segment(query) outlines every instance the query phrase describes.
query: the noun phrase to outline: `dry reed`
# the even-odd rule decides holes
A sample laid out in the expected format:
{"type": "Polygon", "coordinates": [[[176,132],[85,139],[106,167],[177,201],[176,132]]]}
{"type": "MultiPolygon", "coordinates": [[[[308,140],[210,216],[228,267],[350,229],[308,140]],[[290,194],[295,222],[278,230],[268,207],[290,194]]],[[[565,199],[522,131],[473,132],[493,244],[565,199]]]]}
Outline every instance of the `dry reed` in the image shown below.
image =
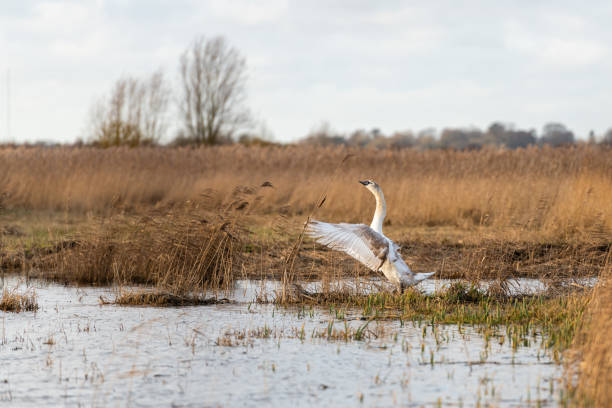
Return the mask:
{"type": "Polygon", "coordinates": [[[16,289],[10,291],[4,288],[0,300],[0,311],[9,312],[36,311],[38,310],[38,306],[36,294],[33,290],[28,290],[24,293],[19,293],[16,289]]]}
{"type": "Polygon", "coordinates": [[[192,205],[186,208],[176,209],[170,213],[158,214],[136,217],[126,217],[119,215],[104,219],[77,235],[73,245],[42,257],[38,264],[46,278],[68,283],[103,285],[115,284],[120,285],[144,284],[156,287],[159,293],[166,293],[183,298],[197,298],[208,289],[231,289],[234,279],[234,268],[240,269],[239,259],[241,240],[242,231],[234,218],[220,216],[198,210],[197,205],[192,205]]]}
{"type": "Polygon", "coordinates": [[[569,380],[572,398],[572,405],[581,406],[607,407],[612,405],[612,350],[612,268],[607,268],[594,291],[587,315],[580,332],[576,337],[568,366],[569,380]],[[577,382],[572,378],[577,374],[577,382]]]}
{"type": "Polygon", "coordinates": [[[326,202],[316,215],[327,220],[362,221],[371,217],[371,198],[364,189],[358,189],[357,179],[375,179],[385,190],[389,208],[388,223],[395,225],[416,226],[491,227],[508,232],[536,231],[541,239],[563,241],[576,238],[589,241],[609,241],[612,229],[612,150],[598,147],[540,148],[462,152],[455,151],[361,150],[343,148],[226,146],[197,149],[143,148],[138,149],[42,148],[0,149],[0,195],[3,205],[8,208],[54,209],[85,212],[89,211],[106,212],[118,209],[131,211],[143,207],[172,205],[196,198],[203,191],[214,190],[221,201],[228,197],[236,185],[260,185],[265,179],[274,185],[256,206],[256,213],[299,215],[308,214],[334,170],[347,154],[352,154],[329,185],[326,202]]]}
{"type": "MultiPolygon", "coordinates": [[[[437,277],[480,279],[525,276],[550,279],[598,275],[609,253],[612,240],[612,149],[588,146],[555,149],[535,148],[514,150],[450,151],[378,150],[297,146],[267,147],[224,146],[198,149],[144,148],[133,149],[53,148],[0,148],[0,212],[18,211],[59,210],[64,220],[86,220],[69,228],[80,232],[74,237],[62,233],[48,240],[52,247],[19,249],[19,237],[3,233],[0,238],[18,249],[0,251],[0,265],[29,268],[28,262],[45,269],[45,275],[68,282],[101,284],[118,283],[160,285],[161,290],[181,294],[192,288],[225,286],[238,273],[251,277],[291,277],[290,282],[306,278],[328,279],[365,273],[353,261],[307,243],[298,254],[295,243],[306,217],[316,208],[315,217],[327,221],[368,222],[372,213],[372,196],[357,184],[357,179],[376,179],[384,189],[389,207],[385,229],[404,248],[403,255],[416,272],[438,271],[437,277]],[[205,217],[230,207],[249,213],[248,226],[254,235],[237,252],[222,227],[226,220],[201,225],[196,207],[204,194],[207,198],[205,217]],[[212,269],[199,261],[208,245],[222,238],[232,247],[231,256],[221,249],[212,269]],[[237,255],[245,256],[244,269],[235,268],[237,255]],[[250,189],[235,189],[236,185],[262,186],[250,189]],[[53,262],[37,262],[40,256],[53,262]],[[324,205],[317,209],[323,195],[324,205]]],[[[7,224],[3,230],[13,231],[13,225],[7,224]]]]}

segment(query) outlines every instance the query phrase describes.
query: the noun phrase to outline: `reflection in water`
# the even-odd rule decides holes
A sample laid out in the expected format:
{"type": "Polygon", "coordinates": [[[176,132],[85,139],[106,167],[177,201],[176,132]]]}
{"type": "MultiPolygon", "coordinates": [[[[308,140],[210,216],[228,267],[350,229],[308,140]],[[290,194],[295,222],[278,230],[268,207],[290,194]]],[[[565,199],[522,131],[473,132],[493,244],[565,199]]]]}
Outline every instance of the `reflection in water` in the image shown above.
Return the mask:
{"type": "MultiPolygon", "coordinates": [[[[351,318],[351,311],[346,311],[347,320],[334,320],[335,314],[324,308],[307,309],[283,308],[250,302],[262,291],[273,290],[275,284],[241,281],[235,293],[238,303],[209,306],[174,308],[99,306],[99,296],[113,299],[110,289],[83,289],[35,283],[40,309],[37,313],[2,313],[0,352],[0,399],[12,401],[15,406],[68,405],[206,406],[307,405],[409,405],[462,403],[466,406],[489,402],[499,405],[521,405],[529,402],[553,405],[558,397],[557,383],[562,371],[541,348],[537,338],[530,345],[513,351],[509,343],[495,338],[487,342],[472,329],[441,325],[435,331],[425,324],[390,321],[370,322],[362,341],[327,340],[321,333],[359,329],[365,322],[351,318]]],[[[430,281],[427,290],[440,285],[440,281],[430,281]]],[[[12,289],[18,282],[13,279],[6,283],[12,289]]]]}

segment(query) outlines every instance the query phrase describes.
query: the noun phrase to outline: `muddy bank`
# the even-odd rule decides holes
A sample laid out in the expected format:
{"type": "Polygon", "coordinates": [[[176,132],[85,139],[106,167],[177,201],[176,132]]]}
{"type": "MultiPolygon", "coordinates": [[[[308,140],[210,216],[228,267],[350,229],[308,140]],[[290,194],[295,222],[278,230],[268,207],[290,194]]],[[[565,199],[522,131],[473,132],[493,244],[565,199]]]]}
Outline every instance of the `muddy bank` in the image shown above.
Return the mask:
{"type": "MultiPolygon", "coordinates": [[[[574,277],[594,277],[600,274],[611,254],[611,245],[536,243],[529,243],[494,241],[486,241],[476,244],[398,241],[402,248],[401,254],[414,272],[425,272],[436,271],[436,278],[477,280],[482,279],[534,278],[550,280],[563,279],[574,277]]],[[[311,243],[303,246],[295,260],[294,269],[304,279],[321,279],[327,276],[375,276],[379,274],[369,271],[352,258],[318,245],[314,247],[311,243]]],[[[286,262],[289,254],[287,250],[271,248],[267,252],[253,251],[247,254],[246,265],[249,277],[280,278],[287,267],[286,262]]]]}
{"type": "MultiPolygon", "coordinates": [[[[475,281],[487,279],[531,278],[552,281],[581,277],[597,277],[611,257],[612,245],[516,242],[492,241],[473,243],[421,241],[398,241],[402,248],[401,253],[414,272],[436,271],[435,279],[463,279],[475,281]]],[[[297,279],[313,280],[360,276],[379,276],[344,254],[310,243],[303,243],[291,266],[291,245],[284,243],[276,243],[265,247],[249,245],[234,246],[232,266],[228,264],[224,276],[234,275],[232,279],[281,279],[286,271],[290,270],[297,279]]],[[[86,259],[111,259],[114,246],[106,247],[109,253],[105,255],[101,246],[89,245],[85,242],[65,241],[48,248],[11,254],[0,253],[0,271],[26,270],[28,275],[66,282],[75,282],[80,284],[147,283],[151,282],[141,277],[147,275],[144,271],[131,281],[114,282],[113,278],[118,276],[110,270],[103,273],[105,279],[100,282],[89,282],[80,275],[71,279],[69,269],[57,274],[51,267],[60,255],[64,265],[70,265],[72,254],[77,262],[86,259]],[[88,256],[86,248],[95,248],[95,254],[88,256]]],[[[140,255],[143,268],[154,263],[146,261],[147,257],[155,258],[162,255],[150,252],[140,255]]],[[[104,263],[98,262],[96,268],[101,269],[104,263]]],[[[196,245],[192,252],[201,252],[196,245]]],[[[126,265],[133,263],[127,256],[126,265]]],[[[193,262],[198,262],[198,257],[194,255],[193,262]]]]}

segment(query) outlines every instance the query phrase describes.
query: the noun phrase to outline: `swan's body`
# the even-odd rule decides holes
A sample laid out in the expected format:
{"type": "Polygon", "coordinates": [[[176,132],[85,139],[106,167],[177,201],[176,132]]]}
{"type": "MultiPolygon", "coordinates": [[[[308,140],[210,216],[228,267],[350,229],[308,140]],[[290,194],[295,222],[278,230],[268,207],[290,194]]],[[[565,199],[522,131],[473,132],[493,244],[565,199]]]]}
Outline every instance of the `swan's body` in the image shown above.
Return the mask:
{"type": "Polygon", "coordinates": [[[370,226],[363,224],[349,224],[345,223],[333,224],[313,220],[308,224],[306,232],[318,242],[331,248],[342,251],[353,257],[373,271],[381,271],[389,280],[403,289],[430,277],[435,272],[414,274],[404,261],[399,253],[399,246],[385,236],[382,231],[383,222],[386,214],[386,205],[383,193],[379,186],[372,181],[359,181],[376,197],[376,209],[370,226]]]}

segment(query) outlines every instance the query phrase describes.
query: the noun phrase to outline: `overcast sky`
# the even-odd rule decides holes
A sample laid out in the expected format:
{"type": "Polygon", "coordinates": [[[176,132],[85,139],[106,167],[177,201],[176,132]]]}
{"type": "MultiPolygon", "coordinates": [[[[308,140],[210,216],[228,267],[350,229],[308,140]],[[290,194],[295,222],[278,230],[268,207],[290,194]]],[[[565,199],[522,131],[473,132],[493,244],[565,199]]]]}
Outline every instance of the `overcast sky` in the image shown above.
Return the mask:
{"type": "Polygon", "coordinates": [[[6,76],[10,69],[10,139],[17,141],[51,141],[70,142],[83,135],[91,102],[108,91],[114,81],[124,74],[146,75],[161,67],[174,82],[178,79],[178,61],[181,53],[197,35],[222,35],[246,57],[249,71],[248,102],[255,117],[264,122],[279,142],[300,138],[322,121],[327,121],[338,131],[379,128],[387,134],[395,130],[476,126],[484,129],[493,121],[511,122],[520,128],[540,129],[548,121],[560,121],[584,138],[592,128],[599,135],[612,125],[612,1],[536,1],[285,1],[281,0],[237,1],[116,0],[112,1],[6,1],[0,2],[0,141],[6,141],[6,76]]]}

